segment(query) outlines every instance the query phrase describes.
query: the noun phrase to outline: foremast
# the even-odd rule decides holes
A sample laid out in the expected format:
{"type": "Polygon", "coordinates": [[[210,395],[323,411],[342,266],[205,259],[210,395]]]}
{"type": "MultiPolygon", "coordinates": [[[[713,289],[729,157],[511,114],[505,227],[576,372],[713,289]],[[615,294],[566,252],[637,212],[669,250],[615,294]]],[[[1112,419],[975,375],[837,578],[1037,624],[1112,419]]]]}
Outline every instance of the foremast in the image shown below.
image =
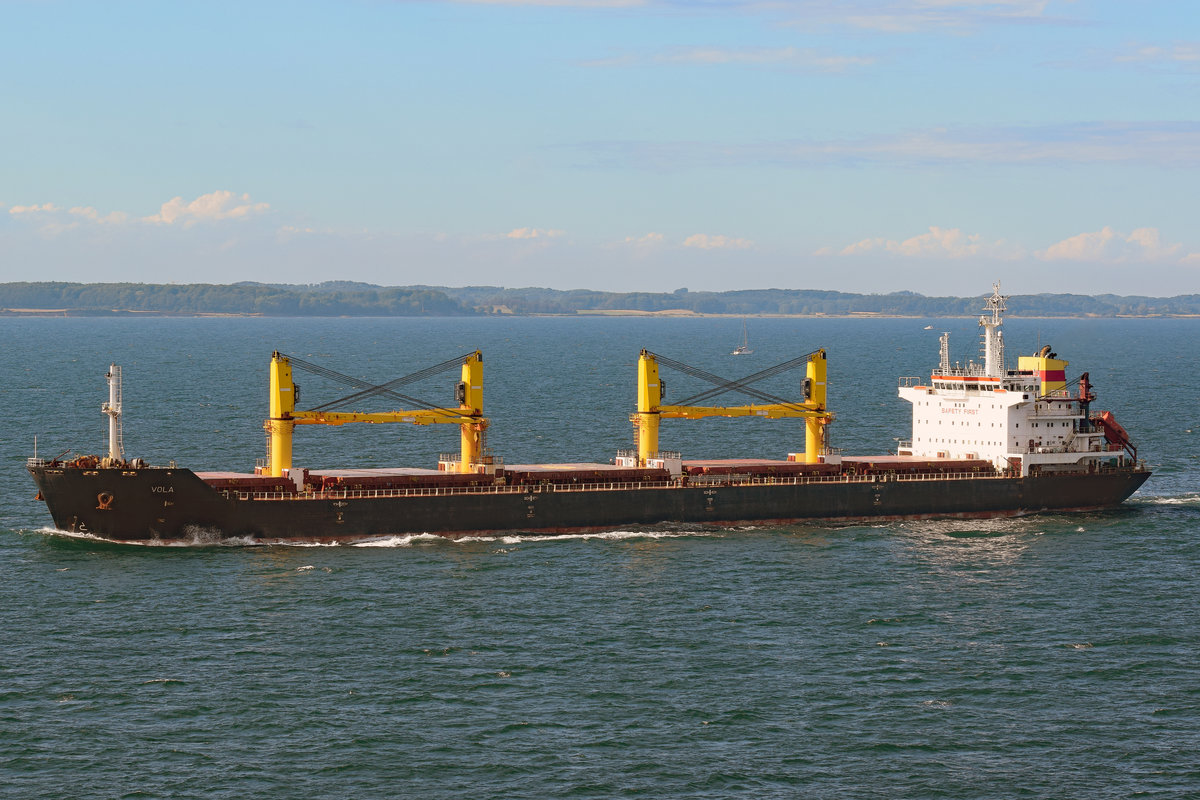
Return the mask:
{"type": "Polygon", "coordinates": [[[112,462],[121,462],[124,457],[123,453],[122,414],[122,385],[121,366],[111,363],[109,372],[105,376],[109,389],[109,400],[102,404],[102,412],[109,417],[109,443],[107,459],[112,462]]]}

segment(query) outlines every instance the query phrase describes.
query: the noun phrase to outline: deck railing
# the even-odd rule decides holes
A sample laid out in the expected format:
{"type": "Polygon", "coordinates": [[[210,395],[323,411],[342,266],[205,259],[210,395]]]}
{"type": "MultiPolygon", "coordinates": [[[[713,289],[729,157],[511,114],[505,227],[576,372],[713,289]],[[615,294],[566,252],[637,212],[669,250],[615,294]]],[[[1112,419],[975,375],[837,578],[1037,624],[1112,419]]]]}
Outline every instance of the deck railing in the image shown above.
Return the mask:
{"type": "Polygon", "coordinates": [[[1001,479],[1014,477],[1003,473],[948,472],[944,473],[885,473],[862,475],[767,476],[691,476],[689,480],[520,485],[343,490],[294,493],[276,492],[242,492],[228,490],[223,493],[229,499],[263,501],[333,500],[470,495],[535,494],[565,492],[572,493],[583,492],[677,490],[687,488],[717,488],[814,485],[823,484],[909,482],[959,480],[1001,479]]]}

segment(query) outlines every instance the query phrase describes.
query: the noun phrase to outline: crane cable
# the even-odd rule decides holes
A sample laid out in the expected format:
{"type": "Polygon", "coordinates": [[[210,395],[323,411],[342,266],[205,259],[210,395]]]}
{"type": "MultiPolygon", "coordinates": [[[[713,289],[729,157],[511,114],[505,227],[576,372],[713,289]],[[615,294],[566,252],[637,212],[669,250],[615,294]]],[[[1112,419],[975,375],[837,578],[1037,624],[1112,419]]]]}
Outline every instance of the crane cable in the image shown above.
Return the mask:
{"type": "Polygon", "coordinates": [[[737,391],[755,398],[782,405],[798,410],[806,410],[803,405],[779,397],[760,390],[750,388],[751,384],[807,364],[819,351],[802,356],[740,379],[730,380],[660,355],[646,351],[662,365],[691,376],[712,383],[716,386],[678,402],[679,406],[686,406],[702,400],[706,400],[729,391],[737,391]]]}
{"type": "Polygon", "coordinates": [[[711,389],[680,401],[677,405],[686,406],[700,399],[707,399],[735,389],[747,395],[758,399],[776,403],[791,404],[791,402],[759,390],[747,388],[749,381],[742,379],[738,381],[731,381],[683,363],[651,353],[655,356],[660,364],[684,373],[707,381],[716,384],[716,389],[711,389]]]}
{"type": "Polygon", "coordinates": [[[452,412],[442,409],[435,405],[398,393],[394,389],[419,381],[462,365],[474,352],[424,369],[380,385],[345,375],[324,367],[299,359],[285,355],[293,365],[312,374],[329,379],[334,382],[360,389],[358,392],[314,407],[308,411],[326,411],[378,395],[386,396],[403,401],[406,404],[442,413],[448,416],[457,416],[452,412]]]}
{"type": "MultiPolygon", "coordinates": [[[[688,405],[702,400],[706,400],[732,390],[742,391],[749,385],[807,364],[818,351],[813,353],[794,359],[734,381],[730,381],[681,401],[680,405],[688,405]]],[[[776,402],[792,405],[790,401],[760,392],[758,396],[772,399],[776,402]]]]}

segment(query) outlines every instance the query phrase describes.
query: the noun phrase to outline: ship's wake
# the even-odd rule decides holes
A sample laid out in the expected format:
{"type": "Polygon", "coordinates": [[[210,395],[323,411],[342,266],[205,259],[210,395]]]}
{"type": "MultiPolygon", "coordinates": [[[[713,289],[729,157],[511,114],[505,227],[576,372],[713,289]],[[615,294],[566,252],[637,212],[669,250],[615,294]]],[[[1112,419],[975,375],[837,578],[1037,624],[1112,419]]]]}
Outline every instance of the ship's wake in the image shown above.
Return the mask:
{"type": "Polygon", "coordinates": [[[1186,506],[1200,506],[1200,492],[1189,492],[1174,496],[1150,496],[1138,495],[1129,501],[1130,506],[1143,505],[1186,506]]]}
{"type": "Polygon", "coordinates": [[[611,531],[567,534],[507,534],[462,536],[453,539],[433,534],[418,534],[384,537],[350,543],[356,547],[409,547],[420,544],[437,543],[469,544],[486,543],[513,544],[581,540],[598,540],[615,541],[713,536],[719,536],[724,531],[684,530],[615,530],[611,531]]]}
{"type": "Polygon", "coordinates": [[[205,529],[189,529],[187,538],[165,540],[157,538],[138,540],[118,540],[102,537],[88,532],[70,531],[47,527],[32,530],[33,533],[56,538],[121,546],[193,548],[208,547],[237,547],[262,546],[276,543],[255,539],[251,537],[226,537],[216,531],[205,529]]]}
{"type": "Polygon", "coordinates": [[[44,527],[29,532],[50,537],[117,546],[194,548],[219,547],[284,547],[307,548],[336,547],[402,548],[434,544],[469,544],[488,543],[513,544],[581,540],[625,541],[720,536],[736,529],[679,529],[629,530],[560,534],[503,534],[451,537],[430,533],[386,535],[347,541],[327,541],[272,539],[258,539],[250,537],[226,537],[213,530],[189,530],[187,538],[171,540],[154,539],[138,540],[114,540],[83,532],[76,532],[44,527]]]}
{"type": "Polygon", "coordinates": [[[1037,515],[1030,516],[964,520],[954,519],[939,519],[901,522],[884,527],[894,530],[903,531],[917,536],[930,535],[941,537],[966,538],[992,538],[1034,533],[1039,534],[1043,532],[1045,520],[1037,515]]]}

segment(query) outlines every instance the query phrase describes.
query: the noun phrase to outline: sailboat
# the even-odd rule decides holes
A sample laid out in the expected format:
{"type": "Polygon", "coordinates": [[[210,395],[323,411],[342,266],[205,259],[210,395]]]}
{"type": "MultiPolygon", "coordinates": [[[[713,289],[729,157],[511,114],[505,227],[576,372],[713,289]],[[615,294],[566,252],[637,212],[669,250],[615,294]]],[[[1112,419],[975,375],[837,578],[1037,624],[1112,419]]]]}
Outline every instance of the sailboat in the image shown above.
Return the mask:
{"type": "Polygon", "coordinates": [[[732,351],[731,355],[745,355],[752,354],[753,350],[748,345],[748,336],[745,319],[743,322],[743,334],[741,343],[732,351]]]}

